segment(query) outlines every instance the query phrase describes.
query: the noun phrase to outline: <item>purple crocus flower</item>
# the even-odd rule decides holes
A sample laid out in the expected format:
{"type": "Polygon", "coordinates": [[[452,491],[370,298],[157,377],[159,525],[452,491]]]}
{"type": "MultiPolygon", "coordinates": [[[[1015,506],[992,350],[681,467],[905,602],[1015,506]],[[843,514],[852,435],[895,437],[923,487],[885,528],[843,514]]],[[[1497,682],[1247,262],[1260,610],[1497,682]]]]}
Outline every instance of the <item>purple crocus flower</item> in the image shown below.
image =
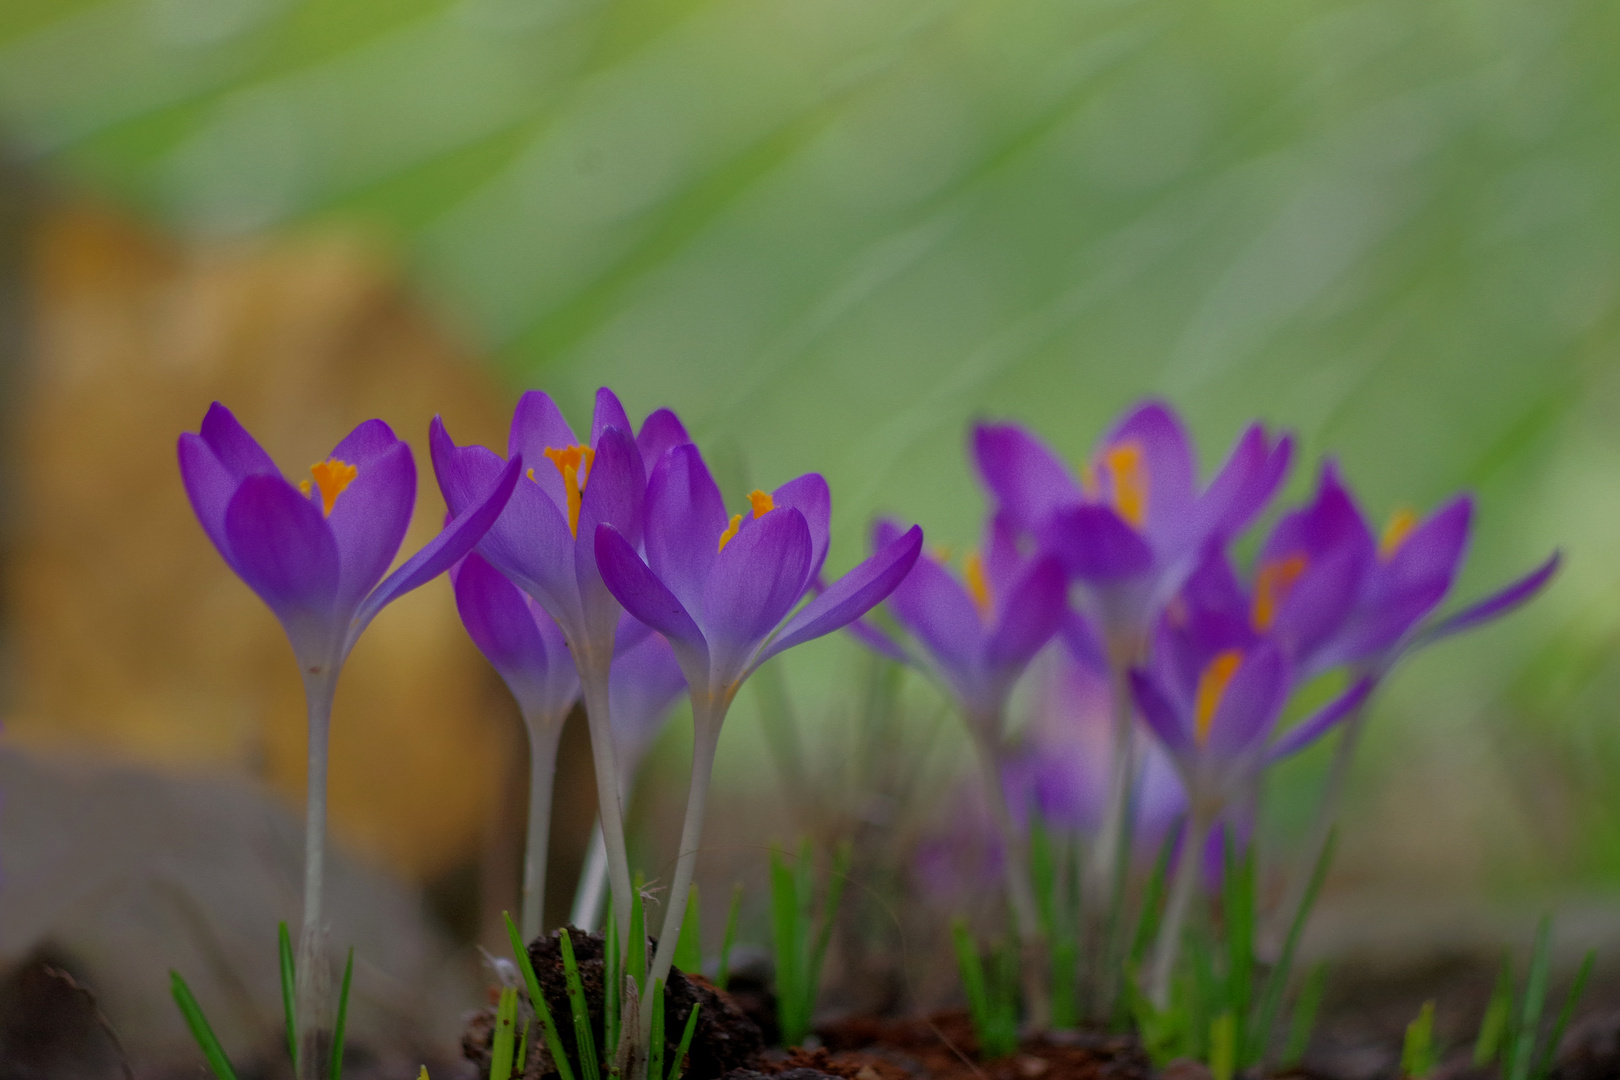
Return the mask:
{"type": "Polygon", "coordinates": [[[341,667],[362,632],[385,605],[443,573],[472,549],[500,514],[516,483],[522,463],[516,459],[470,485],[447,525],[433,540],[389,574],[414,510],[417,477],[411,451],[382,420],[369,420],[353,430],[298,484],[286,479],[266,452],[223,405],[214,402],[197,432],[179,436],[179,465],[188,496],[201,525],[229,566],[269,605],[288,635],[304,681],[309,720],[304,910],[298,960],[297,1012],[308,1055],[331,1020],[325,1015],[328,975],[321,945],[322,872],[325,831],[327,752],[332,700],[341,667]]]}
{"type": "MultiPolygon", "coordinates": [[[[675,414],[663,409],[651,414],[636,435],[617,397],[605,387],[597,392],[589,440],[580,440],[548,394],[532,390],[520,398],[509,434],[508,457],[529,463],[506,508],[479,546],[480,554],[545,609],[561,628],[579,674],[589,723],[603,829],[608,851],[617,924],[622,936],[629,933],[631,885],[611,719],[610,675],[622,610],[598,573],[593,540],[598,525],[609,524],[633,545],[640,545],[647,467],[670,447],[688,440],[675,414]]],[[[475,445],[457,447],[438,418],[434,418],[430,441],[435,471],[447,504],[456,511],[506,465],[494,451],[475,445]]]]}
{"type": "MultiPolygon", "coordinates": [[[[697,448],[689,443],[666,450],[651,474],[646,493],[646,561],[638,554],[633,539],[609,522],[596,526],[596,557],[603,582],[629,613],[669,639],[686,678],[693,709],[695,734],[691,785],[671,898],[686,896],[701,836],[704,803],[720,729],[733,698],[748,675],[767,659],[791,647],[840,629],[885,599],[912,568],[922,544],[921,530],[913,527],[795,611],[822,569],[829,543],[830,493],[819,474],[802,475],[771,492],[753,491],[746,511],[731,515],[697,448]]],[[[667,976],[685,907],[674,900],[668,906],[650,978],[667,976]]]]}
{"type": "Polygon", "coordinates": [[[468,555],[451,572],[457,607],[469,636],[498,672],[517,701],[527,731],[530,756],[530,781],[525,863],[520,910],[521,925],[526,940],[531,940],[542,931],[550,815],[557,749],[566,720],[579,696],[579,678],[560,629],[550,615],[475,552],[468,555]]]}

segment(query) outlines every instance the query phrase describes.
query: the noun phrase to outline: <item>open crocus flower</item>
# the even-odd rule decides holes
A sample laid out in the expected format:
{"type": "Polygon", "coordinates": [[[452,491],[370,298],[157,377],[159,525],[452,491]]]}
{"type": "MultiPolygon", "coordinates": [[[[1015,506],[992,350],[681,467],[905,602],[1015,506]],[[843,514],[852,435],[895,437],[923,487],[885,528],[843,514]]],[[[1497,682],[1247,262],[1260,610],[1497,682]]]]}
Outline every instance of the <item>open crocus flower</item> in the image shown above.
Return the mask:
{"type": "Polygon", "coordinates": [[[177,447],[185,489],[201,525],[232,570],[273,610],[289,638],[304,681],[309,720],[304,911],[298,958],[297,1014],[306,1054],[314,1055],[321,1033],[328,1030],[326,966],[321,946],[322,869],[325,838],[327,751],[332,701],[340,668],[362,632],[385,605],[441,574],[470,551],[500,514],[518,479],[520,460],[488,473],[469,489],[442,532],[390,574],[415,505],[416,473],[410,449],[380,420],[369,420],[353,430],[298,483],[290,482],[228,409],[215,402],[196,433],[182,433],[177,447]]]}
{"type": "Polygon", "coordinates": [[[498,672],[517,701],[527,730],[530,755],[530,782],[527,833],[520,915],[525,940],[531,940],[542,931],[550,815],[557,749],[566,720],[579,696],[579,680],[564,637],[551,616],[475,552],[451,570],[457,607],[469,636],[498,672]]]}
{"type": "Polygon", "coordinates": [[[886,598],[913,567],[923,538],[915,526],[796,610],[825,562],[829,538],[830,494],[819,474],[804,475],[770,492],[752,492],[747,509],[731,515],[697,448],[689,443],[667,450],[652,472],[646,494],[646,561],[637,553],[633,540],[610,523],[597,526],[596,555],[603,581],[628,612],[669,639],[686,678],[692,703],[695,733],[691,787],[678,861],[651,978],[667,977],[685,906],[678,901],[689,889],[702,829],[703,809],[721,724],[737,691],[753,669],[784,650],[842,628],[886,598]]]}
{"type": "MultiPolygon", "coordinates": [[[[1151,670],[1133,669],[1130,674],[1131,692],[1147,724],[1180,772],[1188,801],[1185,851],[1203,851],[1209,832],[1233,806],[1244,806],[1266,765],[1304,748],[1355,710],[1371,688],[1371,679],[1362,678],[1319,711],[1277,738],[1274,729],[1294,685],[1288,661],[1275,644],[1253,633],[1245,623],[1173,610],[1162,619],[1153,641],[1151,670]]],[[[1152,999],[1162,1008],[1167,1002],[1181,930],[1197,876],[1195,858],[1178,862],[1150,980],[1152,999]]]]}
{"type": "MultiPolygon", "coordinates": [[[[605,387],[597,392],[589,440],[580,440],[547,393],[532,390],[520,398],[509,434],[508,457],[527,464],[506,508],[479,546],[480,554],[545,609],[561,628],[580,677],[591,735],[601,817],[608,853],[617,923],[622,936],[629,933],[631,887],[612,729],[609,682],[622,608],[603,584],[593,547],[597,526],[608,523],[632,545],[640,545],[647,467],[671,446],[686,442],[686,432],[669,410],[654,411],[636,435],[617,397],[605,387]]],[[[508,464],[487,447],[456,445],[437,417],[429,432],[433,463],[445,500],[454,512],[508,464]]]]}

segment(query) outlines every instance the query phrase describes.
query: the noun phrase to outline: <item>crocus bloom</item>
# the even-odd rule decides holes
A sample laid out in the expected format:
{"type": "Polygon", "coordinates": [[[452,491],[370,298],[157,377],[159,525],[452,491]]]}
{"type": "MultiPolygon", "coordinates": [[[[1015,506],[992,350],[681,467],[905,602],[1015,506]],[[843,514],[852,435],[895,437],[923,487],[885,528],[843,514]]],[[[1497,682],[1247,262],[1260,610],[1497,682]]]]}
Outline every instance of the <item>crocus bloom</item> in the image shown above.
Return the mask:
{"type": "MultiPolygon", "coordinates": [[[[567,642],[581,680],[591,734],[601,816],[609,856],[617,921],[622,936],[628,933],[631,890],[611,721],[609,681],[621,608],[603,584],[593,547],[597,526],[609,523],[634,546],[640,544],[647,469],[670,446],[687,441],[683,427],[667,409],[652,413],[636,436],[618,399],[606,388],[598,390],[589,441],[579,439],[548,394],[531,390],[520,399],[509,434],[508,454],[527,465],[504,512],[481,542],[479,553],[538,603],[556,620],[567,642]]],[[[436,417],[430,437],[434,468],[447,504],[456,511],[507,464],[485,446],[457,446],[436,417]]]]}
{"type": "MultiPolygon", "coordinates": [[[[286,631],[304,680],[309,713],[305,894],[298,963],[300,1031],[312,1041],[329,1022],[324,1015],[324,959],[320,953],[322,872],[325,825],[326,756],[332,699],[341,666],[363,630],[385,605],[439,575],[470,551],[500,514],[517,481],[521,463],[516,459],[469,486],[447,525],[434,539],[389,575],[412,515],[416,491],[415,464],[409,449],[382,420],[369,420],[353,430],[297,484],[286,479],[268,455],[227,409],[216,402],[209,408],[198,433],[183,433],[178,444],[179,465],[187,492],[200,523],[228,564],[270,607],[286,631]]],[[[312,1042],[299,1059],[315,1059],[312,1042]]]]}
{"type": "MultiPolygon", "coordinates": [[[[829,541],[830,497],[825,481],[816,473],[799,477],[770,492],[752,492],[747,510],[731,515],[696,447],[688,443],[667,450],[653,471],[646,492],[646,562],[629,537],[609,522],[596,527],[596,556],[603,581],[629,613],[669,639],[689,685],[695,728],[692,781],[671,898],[684,897],[689,889],[702,829],[703,808],[721,724],[738,688],[755,668],[783,650],[842,628],[888,596],[916,562],[922,533],[915,527],[838,580],[794,613],[824,565],[829,541]]],[[[667,976],[685,907],[674,900],[668,905],[651,978],[667,976]]]]}
{"type": "Polygon", "coordinates": [[[542,931],[550,810],[558,744],[568,716],[579,696],[579,679],[562,633],[550,615],[475,552],[451,569],[457,607],[469,636],[498,672],[517,701],[527,730],[530,755],[530,780],[525,864],[521,900],[521,923],[525,940],[531,940],[542,931]]]}

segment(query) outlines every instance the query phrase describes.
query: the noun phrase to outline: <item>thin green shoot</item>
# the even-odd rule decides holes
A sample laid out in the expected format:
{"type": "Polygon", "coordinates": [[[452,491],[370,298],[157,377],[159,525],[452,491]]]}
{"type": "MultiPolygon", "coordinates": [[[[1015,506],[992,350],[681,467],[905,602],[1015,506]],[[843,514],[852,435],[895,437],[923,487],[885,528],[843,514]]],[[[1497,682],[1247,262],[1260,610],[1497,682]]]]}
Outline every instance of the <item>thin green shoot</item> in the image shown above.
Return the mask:
{"type": "Polygon", "coordinates": [[[329,1076],[330,1080],[340,1080],[344,1049],[347,1013],[354,963],[354,950],[352,945],[349,950],[342,980],[334,1029],[329,1076]]]}
{"type": "Polygon", "coordinates": [[[1017,1050],[1016,1004],[1017,984],[1017,956],[1015,951],[1004,949],[998,952],[993,979],[988,977],[978,947],[965,923],[957,918],[952,925],[952,936],[960,975],[968,1001],[970,1014],[978,1041],[982,1059],[996,1059],[1009,1056],[1017,1050]],[[1010,984],[1005,971],[1007,957],[1011,958],[1012,970],[1010,984]]]}
{"type": "Polygon", "coordinates": [[[527,989],[532,1007],[541,1025],[542,1035],[560,1080],[574,1080],[575,1076],[573,1069],[565,1053],[558,1030],[542,992],[528,952],[524,945],[517,927],[507,911],[502,913],[511,944],[527,989]]]}
{"type": "Polygon", "coordinates": [[[1238,1041],[1237,1018],[1235,1013],[1229,1010],[1222,1012],[1211,1022],[1209,1032],[1209,1068],[1213,1080],[1232,1080],[1235,1072],[1238,1041]]]}
{"type": "Polygon", "coordinates": [[[1308,974],[1297,995],[1289,1025],[1288,1034],[1280,1061],[1281,1068],[1290,1069],[1297,1067],[1302,1060],[1309,1045],[1326,982],[1327,969],[1325,963],[1319,963],[1308,974]]]}
{"type": "Polygon", "coordinates": [[[1555,1054],[1586,986],[1595,960],[1595,950],[1588,950],[1585,956],[1557,1017],[1548,1042],[1532,1074],[1532,1080],[1545,1080],[1551,1073],[1555,1054]]]}
{"type": "Polygon", "coordinates": [[[600,1080],[600,1068],[586,1000],[572,944],[570,931],[565,927],[558,935],[564,968],[566,988],[572,1016],[576,1047],[582,1080],[600,1080]]]}
{"type": "Polygon", "coordinates": [[[1070,1029],[1079,1023],[1079,1011],[1077,993],[1079,944],[1077,929],[1071,914],[1079,908],[1078,885],[1073,873],[1078,859],[1063,860],[1058,857],[1051,834],[1038,812],[1031,815],[1030,836],[1030,871],[1042,930],[1047,942],[1050,961],[1048,968],[1051,1023],[1055,1029],[1070,1029]]]}
{"type": "Polygon", "coordinates": [[[651,1031],[648,1050],[648,1066],[647,1071],[649,1080],[655,1080],[663,1075],[664,1052],[665,1048],[665,987],[663,979],[654,979],[650,1005],[652,1010],[651,1021],[651,1031]]]}
{"type": "Polygon", "coordinates": [[[620,1036],[621,997],[624,985],[623,968],[613,906],[609,904],[607,913],[604,943],[604,967],[605,981],[604,1004],[604,1036],[603,1053],[604,1059],[613,1060],[620,1036]]]}
{"type": "Polygon", "coordinates": [[[799,963],[802,952],[796,946],[800,931],[796,878],[786,865],[780,852],[773,848],[771,854],[771,903],[773,938],[775,949],[777,996],[781,1034],[785,1045],[794,1045],[802,1038],[805,1025],[799,1019],[798,1008],[803,996],[799,963]]]}
{"type": "Polygon", "coordinates": [[[696,1030],[701,1003],[695,1001],[689,1014],[673,1060],[670,1065],[666,1080],[680,1080],[684,1072],[685,1062],[696,1030]]]}
{"type": "MultiPolygon", "coordinates": [[[[1291,976],[1294,959],[1305,925],[1318,897],[1336,850],[1337,827],[1330,829],[1321,849],[1304,893],[1290,923],[1278,961],[1268,974],[1261,990],[1257,1015],[1250,1029],[1249,1046],[1243,1058],[1246,1065],[1263,1063],[1286,986],[1291,976]]],[[[1299,1010],[1296,1005],[1295,1015],[1297,1020],[1299,1010]]]]}
{"type": "Polygon", "coordinates": [[[525,1072],[527,1052],[530,1041],[531,1021],[530,1017],[525,1017],[521,1031],[518,1038],[515,1061],[513,1071],[515,1076],[521,1077],[525,1072]]]}
{"type": "Polygon", "coordinates": [[[1177,830],[1173,828],[1167,831],[1142,897],[1141,912],[1128,955],[1129,970],[1134,973],[1146,958],[1153,941],[1157,936],[1165,895],[1170,864],[1176,847],[1177,830]]]}
{"type": "Polygon", "coordinates": [[[1504,955],[1497,982],[1483,1016],[1473,1052],[1473,1066],[1478,1069],[1485,1069],[1505,1051],[1511,1025],[1515,1000],[1511,956],[1504,955]]]}
{"type": "Polygon", "coordinates": [[[1521,1011],[1512,1036],[1512,1049],[1505,1072],[1506,1080],[1528,1080],[1535,1057],[1536,1038],[1550,978],[1550,919],[1544,916],[1538,925],[1521,1011]]]}
{"type": "Polygon", "coordinates": [[[515,1023],[517,1011],[517,993],[514,987],[502,988],[498,1001],[491,1047],[490,1080],[510,1080],[513,1068],[516,1036],[515,1023]]]}
{"type": "Polygon", "coordinates": [[[832,867],[828,880],[819,930],[809,960],[806,987],[809,997],[805,1004],[805,1015],[808,1022],[818,994],[823,963],[830,944],[843,891],[847,882],[853,858],[853,844],[846,839],[835,848],[832,867]]]}
{"type": "Polygon", "coordinates": [[[698,887],[694,884],[689,891],[686,910],[672,965],[684,973],[701,973],[702,959],[700,928],[700,908],[698,887]]]}
{"type": "Polygon", "coordinates": [[[1425,1080],[1439,1063],[1440,1053],[1434,1041],[1434,1024],[1435,1002],[1431,999],[1424,1003],[1419,1014],[1406,1028],[1401,1057],[1401,1076],[1407,1080],[1425,1080]]]}
{"type": "Polygon", "coordinates": [[[1246,1018],[1250,1012],[1254,962],[1255,910],[1254,895],[1256,871],[1253,846],[1238,860],[1233,846],[1231,829],[1222,829],[1222,846],[1224,870],[1222,908],[1226,953],[1226,977],[1224,981],[1221,1008],[1232,1015],[1234,1069],[1238,1063],[1235,1058],[1246,1051],[1246,1018]]]}
{"type": "Polygon", "coordinates": [[[734,886],[718,963],[716,985],[723,990],[727,989],[730,978],[730,959],[737,932],[744,887],[739,883],[734,886]]]}
{"type": "Polygon", "coordinates": [[[813,878],[813,850],[807,840],[801,847],[796,866],[790,869],[781,851],[773,849],[771,861],[771,900],[773,943],[777,967],[778,1018],[785,1046],[797,1045],[809,1036],[823,962],[832,937],[838,907],[852,858],[852,847],[846,842],[836,849],[823,900],[818,913],[813,878]]]}
{"type": "Polygon", "coordinates": [[[294,1002],[295,972],[294,955],[287,923],[283,920],[279,923],[278,938],[280,974],[289,1057],[294,1074],[297,1074],[297,1041],[294,1002]]]}
{"type": "Polygon", "coordinates": [[[236,1080],[236,1075],[225,1053],[196,1000],[184,980],[177,971],[171,970],[171,988],[173,996],[188,1025],[194,1039],[197,1043],[217,1080],[236,1080]]]}

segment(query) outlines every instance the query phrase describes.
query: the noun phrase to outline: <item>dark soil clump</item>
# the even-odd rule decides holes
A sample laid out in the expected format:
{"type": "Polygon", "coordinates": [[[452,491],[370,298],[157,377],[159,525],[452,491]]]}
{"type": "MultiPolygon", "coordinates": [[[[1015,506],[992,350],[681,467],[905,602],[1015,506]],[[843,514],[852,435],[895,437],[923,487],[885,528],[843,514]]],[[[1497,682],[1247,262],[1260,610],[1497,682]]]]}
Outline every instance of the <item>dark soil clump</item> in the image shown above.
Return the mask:
{"type": "Polygon", "coordinates": [[[812,1067],[848,1080],[1147,1080],[1154,1072],[1136,1041],[1129,1038],[1077,1033],[1027,1040],[1016,1055],[998,1060],[980,1061],[971,1022],[965,1012],[946,1012],[925,1019],[885,1020],[857,1017],[826,1026],[820,1032],[826,1049],[815,1051],[793,1050],[783,1064],[795,1067],[812,1067]]]}

